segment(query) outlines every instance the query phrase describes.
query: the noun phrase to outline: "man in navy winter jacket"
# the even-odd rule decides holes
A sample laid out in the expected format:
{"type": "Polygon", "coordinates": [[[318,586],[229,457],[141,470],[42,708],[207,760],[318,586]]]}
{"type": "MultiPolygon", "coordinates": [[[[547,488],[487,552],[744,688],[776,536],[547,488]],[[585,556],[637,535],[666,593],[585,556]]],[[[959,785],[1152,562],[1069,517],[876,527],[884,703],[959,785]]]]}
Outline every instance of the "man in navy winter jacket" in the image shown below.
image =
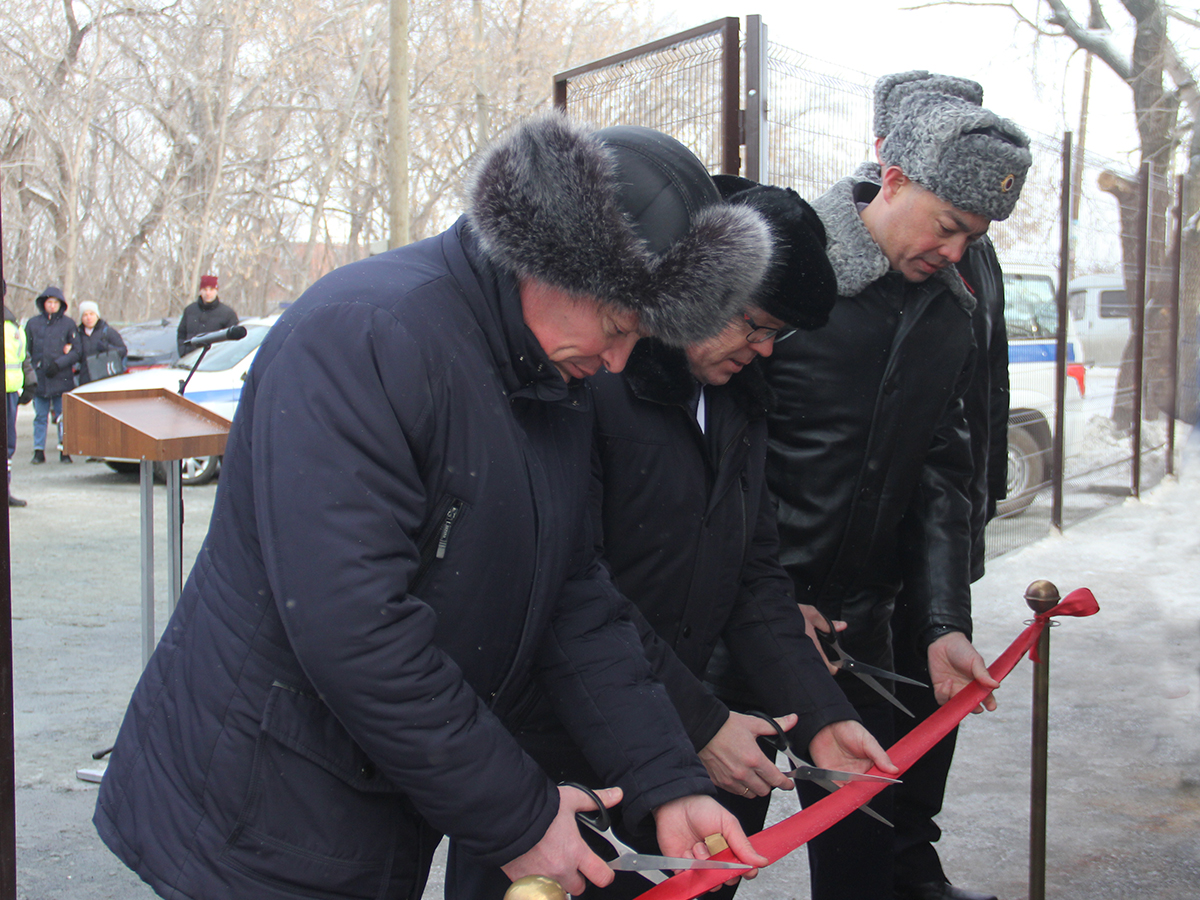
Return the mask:
{"type": "Polygon", "coordinates": [[[164,896],[197,898],[418,897],[442,833],[512,877],[548,874],[574,894],[613,875],[581,840],[573,813],[593,807],[583,793],[555,785],[510,735],[538,684],[604,781],[603,803],[624,799],[626,816],[654,822],[665,851],[688,856],[709,833],[721,832],[743,861],[762,864],[736,823],[709,795],[712,787],[661,685],[652,678],[624,603],[597,560],[587,518],[592,418],[583,378],[604,367],[618,372],[642,332],[679,345],[713,334],[758,284],[769,252],[769,233],[757,214],[724,206],[700,162],[671,138],[643,129],[610,129],[590,135],[554,115],[523,126],[483,157],[471,191],[470,213],[442,235],[337,270],[321,280],[285,312],[256,356],[231,431],[210,531],[164,635],[136,689],[100,792],[94,823],[110,848],[164,896]]]}

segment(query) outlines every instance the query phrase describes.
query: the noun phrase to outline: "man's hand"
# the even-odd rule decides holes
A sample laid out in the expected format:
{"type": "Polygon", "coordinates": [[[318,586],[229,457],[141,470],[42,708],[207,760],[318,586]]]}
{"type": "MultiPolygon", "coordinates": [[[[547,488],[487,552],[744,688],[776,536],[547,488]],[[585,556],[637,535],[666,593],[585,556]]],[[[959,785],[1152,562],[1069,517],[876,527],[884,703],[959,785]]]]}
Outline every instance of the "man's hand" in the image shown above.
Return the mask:
{"type": "MultiPolygon", "coordinates": [[[[786,777],[776,764],[763,753],[757,742],[757,737],[776,734],[769,723],[758,717],[731,712],[726,722],[710,741],[698,754],[714,784],[731,793],[744,796],[765,796],[774,788],[789,790],[795,786],[792,780],[786,777]]],[[[785,732],[794,727],[798,720],[797,715],[791,714],[776,720],[785,732]]]]}
{"type": "MultiPolygon", "coordinates": [[[[836,675],[840,670],[831,665],[823,647],[817,636],[817,630],[827,634],[825,625],[828,620],[813,606],[804,604],[797,604],[804,617],[806,632],[816,647],[830,674],[836,675]]],[[[836,633],[843,631],[847,628],[847,622],[840,620],[832,620],[832,624],[836,633]]]]}
{"type": "MultiPolygon", "coordinates": [[[[558,813],[543,837],[533,848],[503,866],[502,870],[513,881],[528,875],[541,875],[555,880],[570,894],[581,894],[589,881],[601,887],[607,886],[615,876],[602,858],[595,854],[582,839],[575,817],[576,811],[589,811],[597,808],[594,803],[584,792],[561,785],[558,789],[560,803],[558,813]]],[[[622,800],[621,788],[607,788],[595,791],[606,807],[612,807],[622,800]]]]}
{"type": "Polygon", "coordinates": [[[758,867],[767,865],[770,861],[755,851],[735,817],[710,796],[690,795],[666,803],[654,810],[659,847],[664,855],[707,860],[712,855],[705,842],[706,837],[720,833],[738,861],[747,863],[752,869],[727,880],[725,884],[735,884],[739,878],[754,878],[758,867]]]}
{"type": "Polygon", "coordinates": [[[896,776],[899,771],[885,751],[861,723],[853,720],[846,720],[833,723],[818,731],[808,747],[815,765],[819,767],[865,774],[873,765],[889,776],[896,776]]]}
{"type": "MultiPolygon", "coordinates": [[[[943,704],[965,687],[975,681],[993,690],[999,687],[999,682],[991,677],[983,659],[962,632],[951,632],[940,637],[931,644],[927,650],[930,677],[937,702],[943,704]]],[[[994,711],[998,704],[990,692],[972,712],[994,711]]]]}

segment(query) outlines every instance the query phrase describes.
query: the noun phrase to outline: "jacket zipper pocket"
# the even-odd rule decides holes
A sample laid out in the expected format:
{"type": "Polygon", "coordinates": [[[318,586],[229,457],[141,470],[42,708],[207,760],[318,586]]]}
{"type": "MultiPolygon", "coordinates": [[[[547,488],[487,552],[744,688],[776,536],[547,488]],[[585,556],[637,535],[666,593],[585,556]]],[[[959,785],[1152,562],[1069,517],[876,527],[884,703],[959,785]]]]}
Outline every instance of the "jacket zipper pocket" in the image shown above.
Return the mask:
{"type": "Polygon", "coordinates": [[[423,580],[435,561],[445,558],[453,527],[464,505],[464,501],[451,497],[444,505],[439,515],[433,520],[434,524],[422,540],[420,546],[420,563],[410,585],[410,592],[423,580]]]}

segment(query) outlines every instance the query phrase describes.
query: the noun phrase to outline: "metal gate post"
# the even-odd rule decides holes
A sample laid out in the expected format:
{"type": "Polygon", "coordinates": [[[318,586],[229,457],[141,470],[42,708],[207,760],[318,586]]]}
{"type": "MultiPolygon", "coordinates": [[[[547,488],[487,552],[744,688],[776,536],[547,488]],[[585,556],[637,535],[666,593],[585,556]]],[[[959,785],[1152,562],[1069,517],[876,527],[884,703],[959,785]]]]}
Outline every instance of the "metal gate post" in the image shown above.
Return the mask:
{"type": "Polygon", "coordinates": [[[721,168],[722,174],[739,175],[741,170],[740,159],[741,131],[740,122],[741,101],[740,92],[740,20],[736,17],[726,17],[723,26],[722,81],[722,114],[721,168]]]}
{"type": "Polygon", "coordinates": [[[767,121],[768,107],[768,29],[760,15],[749,15],[747,19],[747,33],[745,51],[746,86],[744,124],[745,164],[746,177],[752,181],[761,182],[769,181],[769,129],[767,121]]]}
{"type": "Polygon", "coordinates": [[[1169,339],[1168,352],[1169,398],[1167,421],[1166,454],[1166,476],[1174,476],[1175,426],[1179,411],[1179,362],[1180,312],[1182,257],[1183,206],[1184,200],[1184,178],[1181,174],[1176,181],[1176,204],[1173,212],[1174,236],[1173,246],[1174,268],[1172,275],[1172,300],[1170,308],[1169,339]]]}
{"type": "Polygon", "coordinates": [[[1148,279],[1148,236],[1150,199],[1152,194],[1149,162],[1143,162],[1139,174],[1139,206],[1137,228],[1137,256],[1138,272],[1137,293],[1134,306],[1134,326],[1135,344],[1132,416],[1132,430],[1131,495],[1140,499],[1141,443],[1144,376],[1145,320],[1148,279]]]}
{"type": "Polygon", "coordinates": [[[1056,334],[1054,432],[1051,444],[1051,471],[1052,493],[1051,526],[1061,532],[1063,519],[1063,501],[1065,422],[1065,384],[1067,376],[1067,327],[1068,319],[1067,296],[1067,280],[1071,262],[1071,190],[1072,132],[1064,132],[1062,143],[1062,178],[1060,202],[1060,234],[1059,267],[1056,301],[1058,322],[1056,334]]]}

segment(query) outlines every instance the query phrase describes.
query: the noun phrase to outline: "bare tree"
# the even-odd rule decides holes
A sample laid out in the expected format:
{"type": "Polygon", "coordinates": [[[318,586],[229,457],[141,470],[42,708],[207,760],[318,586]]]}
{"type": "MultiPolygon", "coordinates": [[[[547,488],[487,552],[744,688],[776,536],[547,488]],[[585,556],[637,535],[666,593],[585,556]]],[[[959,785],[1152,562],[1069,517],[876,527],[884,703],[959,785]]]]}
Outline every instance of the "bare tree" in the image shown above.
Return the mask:
{"type": "MultiPolygon", "coordinates": [[[[385,4],[348,5],[329,0],[296,0],[283,6],[262,0],[114,0],[9,0],[0,6],[0,187],[5,197],[7,270],[12,286],[37,291],[48,281],[65,282],[69,292],[102,300],[106,316],[118,321],[170,314],[190,302],[202,271],[220,273],[222,295],[244,314],[267,313],[332,267],[363,255],[385,231],[387,47],[380,37],[385,4]]],[[[412,215],[415,238],[449,225],[461,207],[467,169],[482,143],[549,102],[552,72],[647,39],[651,25],[638,0],[558,3],[542,0],[480,0],[472,5],[416,0],[411,3],[412,215]]]]}

